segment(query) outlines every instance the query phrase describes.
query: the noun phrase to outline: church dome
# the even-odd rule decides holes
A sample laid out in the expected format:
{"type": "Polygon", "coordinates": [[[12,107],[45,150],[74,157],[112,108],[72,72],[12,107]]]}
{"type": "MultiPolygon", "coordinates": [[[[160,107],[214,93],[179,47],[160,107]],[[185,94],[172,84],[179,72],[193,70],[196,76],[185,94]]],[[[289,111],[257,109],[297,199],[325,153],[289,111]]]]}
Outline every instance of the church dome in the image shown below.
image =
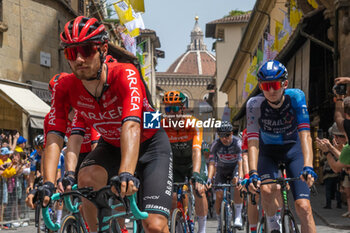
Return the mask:
{"type": "Polygon", "coordinates": [[[168,69],[166,72],[169,73],[187,74],[194,75],[203,75],[214,76],[216,69],[216,60],[215,56],[210,53],[207,49],[203,41],[203,32],[199,26],[198,21],[198,16],[195,19],[195,24],[193,29],[191,32],[191,42],[188,46],[187,51],[178,58],[175,61],[168,69]]]}

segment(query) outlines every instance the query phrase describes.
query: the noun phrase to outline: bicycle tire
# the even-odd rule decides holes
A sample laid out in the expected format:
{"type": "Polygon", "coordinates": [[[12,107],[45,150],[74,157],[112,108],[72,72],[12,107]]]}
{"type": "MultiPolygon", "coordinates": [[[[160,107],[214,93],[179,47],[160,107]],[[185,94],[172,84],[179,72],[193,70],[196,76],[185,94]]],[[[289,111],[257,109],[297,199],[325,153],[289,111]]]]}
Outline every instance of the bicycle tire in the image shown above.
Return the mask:
{"type": "Polygon", "coordinates": [[[170,232],[173,233],[185,233],[190,231],[187,231],[186,223],[183,217],[182,213],[180,209],[177,208],[173,211],[171,219],[170,232]]]}
{"type": "Polygon", "coordinates": [[[247,212],[247,204],[244,205],[243,203],[242,212],[241,210],[242,222],[242,229],[240,229],[247,232],[245,233],[249,233],[250,232],[249,229],[249,222],[247,212]]]}
{"type": "Polygon", "coordinates": [[[228,226],[228,231],[232,233],[236,233],[237,229],[240,229],[235,227],[234,228],[233,222],[234,224],[235,214],[235,210],[234,203],[235,202],[231,201],[231,204],[227,204],[226,206],[226,210],[228,214],[227,217],[227,222],[229,223],[228,226]]]}
{"type": "Polygon", "coordinates": [[[37,229],[37,233],[41,233],[41,228],[40,230],[41,222],[41,217],[40,212],[41,214],[41,205],[37,204],[37,206],[35,208],[35,226],[37,229]]]}
{"type": "Polygon", "coordinates": [[[290,214],[287,214],[283,216],[282,223],[282,232],[287,233],[300,233],[299,229],[295,221],[294,217],[290,214]]]}
{"type": "Polygon", "coordinates": [[[121,233],[121,230],[118,222],[117,219],[112,219],[110,222],[110,231],[113,233],[121,233]]]}
{"type": "Polygon", "coordinates": [[[72,215],[67,215],[63,218],[62,222],[61,227],[59,231],[61,233],[82,233],[84,232],[82,227],[80,225],[78,220],[72,215]]]}
{"type": "Polygon", "coordinates": [[[266,226],[267,228],[266,224],[265,217],[264,215],[260,220],[259,225],[258,223],[257,233],[265,233],[266,231],[266,226]]]}

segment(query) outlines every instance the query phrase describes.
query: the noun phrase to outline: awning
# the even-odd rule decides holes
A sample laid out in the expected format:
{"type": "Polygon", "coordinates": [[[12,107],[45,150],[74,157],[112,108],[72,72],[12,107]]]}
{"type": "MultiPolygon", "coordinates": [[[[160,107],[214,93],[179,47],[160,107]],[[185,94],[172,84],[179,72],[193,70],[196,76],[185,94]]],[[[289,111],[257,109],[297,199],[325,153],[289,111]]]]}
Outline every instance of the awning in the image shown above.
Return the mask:
{"type": "Polygon", "coordinates": [[[18,87],[2,84],[0,84],[0,91],[3,93],[19,105],[29,116],[31,127],[34,128],[43,129],[43,123],[45,115],[50,111],[50,106],[43,101],[36,95],[31,91],[29,89],[18,87]]]}

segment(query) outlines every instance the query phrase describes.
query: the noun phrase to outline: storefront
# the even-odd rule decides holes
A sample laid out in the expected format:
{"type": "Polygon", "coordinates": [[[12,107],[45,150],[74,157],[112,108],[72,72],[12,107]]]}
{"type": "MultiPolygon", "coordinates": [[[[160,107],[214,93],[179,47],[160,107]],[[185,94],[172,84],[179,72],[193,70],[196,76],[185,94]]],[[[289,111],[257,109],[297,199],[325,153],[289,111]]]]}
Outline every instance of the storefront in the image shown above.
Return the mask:
{"type": "Polygon", "coordinates": [[[1,82],[0,85],[0,129],[12,132],[19,131],[25,138],[29,139],[29,145],[32,140],[32,137],[39,133],[43,132],[43,124],[45,115],[50,111],[50,107],[29,89],[30,85],[19,85],[1,82]]]}

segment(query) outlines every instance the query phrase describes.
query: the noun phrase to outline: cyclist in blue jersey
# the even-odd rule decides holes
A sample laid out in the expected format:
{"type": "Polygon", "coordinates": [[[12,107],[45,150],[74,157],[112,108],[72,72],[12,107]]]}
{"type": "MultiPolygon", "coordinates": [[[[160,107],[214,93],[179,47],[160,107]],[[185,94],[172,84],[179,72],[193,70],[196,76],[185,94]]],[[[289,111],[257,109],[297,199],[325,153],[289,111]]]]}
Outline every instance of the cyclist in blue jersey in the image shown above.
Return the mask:
{"type": "Polygon", "coordinates": [[[37,184],[41,178],[42,176],[41,161],[44,154],[44,146],[43,148],[44,142],[44,136],[40,134],[36,136],[33,142],[35,150],[32,152],[29,159],[31,164],[30,167],[30,173],[28,179],[28,184],[27,193],[34,189],[35,184],[37,184]]]}
{"type": "Polygon", "coordinates": [[[279,62],[271,59],[260,67],[257,74],[259,83],[259,88],[263,93],[250,99],[247,104],[247,119],[248,151],[250,175],[247,185],[251,191],[255,193],[260,186],[262,205],[266,213],[268,229],[274,233],[280,232],[280,215],[276,214],[279,208],[282,204],[279,187],[274,184],[259,186],[262,181],[270,181],[278,176],[278,166],[279,162],[284,162],[286,166],[287,177],[299,177],[300,175],[301,180],[290,183],[291,189],[295,202],[296,212],[300,219],[302,232],[316,232],[312,211],[309,198],[309,188],[317,178],[313,168],[313,164],[312,141],[310,131],[309,117],[304,94],[300,89],[288,89],[287,70],[284,65],[279,62]]]}

